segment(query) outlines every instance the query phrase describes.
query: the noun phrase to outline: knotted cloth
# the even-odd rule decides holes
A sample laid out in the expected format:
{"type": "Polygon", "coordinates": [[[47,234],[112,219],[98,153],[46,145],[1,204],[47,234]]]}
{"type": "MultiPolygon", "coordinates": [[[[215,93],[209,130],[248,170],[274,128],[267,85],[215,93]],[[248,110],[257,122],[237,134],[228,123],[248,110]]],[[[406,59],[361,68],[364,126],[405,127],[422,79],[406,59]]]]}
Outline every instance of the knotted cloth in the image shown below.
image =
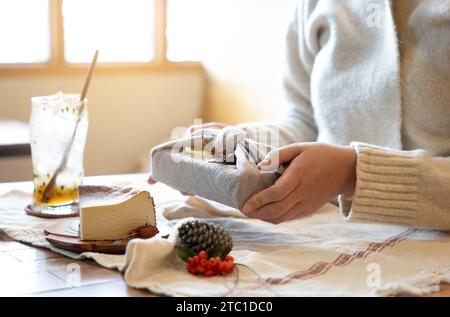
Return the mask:
{"type": "Polygon", "coordinates": [[[250,138],[245,130],[234,127],[228,127],[223,129],[201,129],[183,138],[156,146],[151,152],[152,177],[157,181],[164,183],[178,190],[203,197],[236,208],[241,209],[246,200],[254,194],[272,185],[282,173],[282,167],[274,166],[274,170],[262,171],[256,165],[263,160],[274,147],[270,145],[250,138]]]}

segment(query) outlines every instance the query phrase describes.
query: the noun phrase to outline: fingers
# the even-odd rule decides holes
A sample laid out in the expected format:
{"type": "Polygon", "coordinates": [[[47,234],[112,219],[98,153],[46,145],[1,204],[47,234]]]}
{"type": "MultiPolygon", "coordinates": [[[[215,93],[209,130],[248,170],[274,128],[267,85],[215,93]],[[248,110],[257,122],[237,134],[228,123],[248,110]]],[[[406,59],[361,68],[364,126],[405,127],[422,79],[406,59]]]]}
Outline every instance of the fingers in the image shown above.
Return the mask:
{"type": "Polygon", "coordinates": [[[286,221],[306,217],[314,213],[315,209],[313,209],[306,207],[304,203],[300,202],[292,207],[292,208],[277,218],[267,221],[274,224],[278,224],[286,221]]]}
{"type": "Polygon", "coordinates": [[[257,165],[262,169],[267,166],[274,164],[272,163],[279,164],[277,165],[291,162],[294,158],[301,154],[304,149],[304,145],[298,144],[293,144],[273,150],[267,155],[265,159],[257,165]]]}
{"type": "Polygon", "coordinates": [[[256,218],[267,221],[271,220],[276,219],[289,210],[295,205],[300,202],[301,186],[298,186],[293,190],[282,200],[271,203],[265,205],[260,208],[250,212],[244,212],[248,217],[252,218],[256,218]]]}
{"type": "Polygon", "coordinates": [[[152,185],[157,183],[157,181],[155,181],[152,177],[152,175],[150,175],[147,181],[148,183],[152,185]]]}
{"type": "Polygon", "coordinates": [[[256,213],[248,215],[250,218],[261,219],[261,220],[275,224],[278,224],[290,220],[306,217],[314,213],[318,208],[308,206],[308,203],[305,201],[300,201],[284,212],[280,213],[276,216],[270,214],[266,217],[259,217],[256,213]]]}
{"type": "Polygon", "coordinates": [[[247,214],[259,209],[265,205],[282,200],[290,194],[301,182],[301,173],[300,166],[296,166],[295,164],[291,164],[286,170],[274,184],[270,187],[254,195],[249,199],[248,199],[243,208],[243,212],[247,214]]]}

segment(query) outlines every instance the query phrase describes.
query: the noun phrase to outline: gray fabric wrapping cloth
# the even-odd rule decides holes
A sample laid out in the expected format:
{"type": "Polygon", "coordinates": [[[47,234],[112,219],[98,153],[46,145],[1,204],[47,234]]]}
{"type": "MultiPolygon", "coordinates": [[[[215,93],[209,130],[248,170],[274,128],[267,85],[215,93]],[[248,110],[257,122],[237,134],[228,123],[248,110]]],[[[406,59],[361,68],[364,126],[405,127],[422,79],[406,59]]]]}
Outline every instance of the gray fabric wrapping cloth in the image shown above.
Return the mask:
{"type": "Polygon", "coordinates": [[[151,154],[152,176],[156,181],[164,183],[178,190],[203,197],[226,205],[234,208],[241,209],[248,198],[254,194],[272,185],[283,171],[282,167],[277,167],[270,171],[261,171],[256,165],[265,158],[272,148],[270,145],[258,142],[248,137],[244,130],[233,127],[223,129],[203,129],[185,138],[159,145],[152,149],[151,154]]]}

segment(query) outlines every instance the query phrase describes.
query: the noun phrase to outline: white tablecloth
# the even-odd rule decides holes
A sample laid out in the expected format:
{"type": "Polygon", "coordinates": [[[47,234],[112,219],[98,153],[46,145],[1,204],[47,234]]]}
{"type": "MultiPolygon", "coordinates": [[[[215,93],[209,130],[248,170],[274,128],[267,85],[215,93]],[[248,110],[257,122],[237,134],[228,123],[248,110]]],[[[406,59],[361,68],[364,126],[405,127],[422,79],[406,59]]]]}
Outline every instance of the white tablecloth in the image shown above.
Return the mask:
{"type": "Polygon", "coordinates": [[[154,238],[147,240],[133,240],[128,248],[126,256],[91,253],[76,254],[52,247],[45,239],[42,231],[44,226],[55,221],[32,217],[25,214],[23,207],[31,200],[31,192],[13,191],[0,195],[0,229],[17,240],[48,248],[73,258],[92,258],[103,266],[124,271],[126,281],[131,287],[145,288],[158,293],[177,296],[342,296],[394,295],[400,292],[422,294],[438,290],[440,281],[450,282],[450,235],[440,232],[376,224],[350,224],[343,221],[334,205],[329,204],[312,216],[275,225],[245,218],[236,210],[195,197],[185,197],[163,185],[149,186],[142,184],[133,185],[150,189],[154,197],[158,212],[158,228],[164,233],[174,231],[173,226],[186,217],[202,218],[221,225],[231,231],[234,241],[232,254],[237,262],[248,266],[252,270],[239,266],[239,279],[236,272],[226,277],[196,277],[187,273],[184,263],[177,259],[173,251],[175,235],[171,235],[170,239],[154,238]]]}

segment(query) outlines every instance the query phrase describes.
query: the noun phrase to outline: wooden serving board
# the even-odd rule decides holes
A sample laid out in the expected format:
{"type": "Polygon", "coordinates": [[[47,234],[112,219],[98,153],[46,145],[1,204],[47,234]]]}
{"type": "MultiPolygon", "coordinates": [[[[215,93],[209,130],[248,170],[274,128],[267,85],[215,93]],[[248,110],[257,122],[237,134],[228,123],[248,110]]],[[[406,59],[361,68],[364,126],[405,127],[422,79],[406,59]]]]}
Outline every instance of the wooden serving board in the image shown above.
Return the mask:
{"type": "MultiPolygon", "coordinates": [[[[144,226],[134,229],[125,239],[113,241],[84,241],[80,239],[79,226],[79,218],[72,218],[70,219],[63,219],[55,224],[50,225],[45,228],[44,233],[47,241],[59,248],[79,253],[86,252],[93,252],[113,254],[124,254],[126,251],[126,247],[129,241],[134,238],[139,238],[146,239],[154,236],[158,233],[158,229],[154,226],[144,226]]],[[[107,201],[122,201],[130,197],[139,193],[139,189],[102,186],[80,186],[80,203],[81,207],[86,206],[93,205],[107,201]]]]}
{"type": "Polygon", "coordinates": [[[62,249],[72,251],[78,253],[89,252],[93,252],[113,254],[125,254],[127,244],[130,240],[104,241],[84,241],[80,240],[79,229],[79,219],[75,220],[70,220],[62,221],[56,224],[50,225],[44,229],[44,233],[47,241],[48,241],[55,246],[62,249]]]}

